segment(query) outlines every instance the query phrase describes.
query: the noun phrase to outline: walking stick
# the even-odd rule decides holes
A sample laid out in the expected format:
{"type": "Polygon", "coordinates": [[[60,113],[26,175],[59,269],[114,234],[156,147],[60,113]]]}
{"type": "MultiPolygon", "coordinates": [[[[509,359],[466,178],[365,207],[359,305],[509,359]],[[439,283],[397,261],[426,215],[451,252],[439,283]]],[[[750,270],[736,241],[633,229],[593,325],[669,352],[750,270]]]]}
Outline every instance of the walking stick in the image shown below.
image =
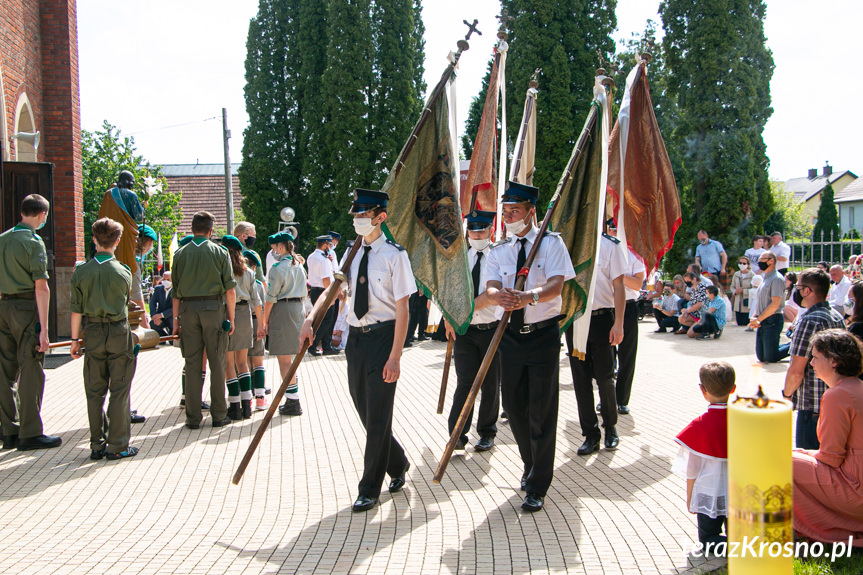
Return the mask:
{"type": "Polygon", "coordinates": [[[448,339],[447,347],[442,378],[439,399],[437,409],[437,413],[442,415],[447,386],[449,373],[454,347],[454,339],[448,339]]]}
{"type": "MultiPolygon", "coordinates": [[[[299,351],[294,357],[290,367],[282,382],[280,387],[272,398],[270,406],[263,418],[232,479],[234,485],[238,484],[277,410],[286,391],[309,347],[309,341],[304,341],[299,351]]],[[[362,243],[362,237],[358,237],[355,241],[344,262],[340,271],[334,274],[334,279],[329,288],[321,310],[316,316],[312,326],[313,333],[317,332],[324,318],[325,311],[329,309],[337,295],[340,287],[347,280],[345,272],[350,269],[351,264],[362,243]]]]}
{"type": "MultiPolygon", "coordinates": [[[[472,410],[478,393],[509,322],[512,312],[505,310],[467,397],[460,415],[451,435],[433,478],[434,483],[440,483],[446,470],[457,442],[472,410]]],[[[549,208],[546,213],[537,236],[538,240],[534,242],[528,255],[523,268],[518,271],[514,287],[515,290],[522,290],[525,284],[529,270],[537,254],[544,235],[548,228],[551,217],[557,207],[563,185],[559,185],[551,201],[549,208]]],[[[597,108],[592,106],[585,127],[580,136],[561,183],[565,182],[570,178],[580,156],[585,142],[597,118],[597,108]]]]}

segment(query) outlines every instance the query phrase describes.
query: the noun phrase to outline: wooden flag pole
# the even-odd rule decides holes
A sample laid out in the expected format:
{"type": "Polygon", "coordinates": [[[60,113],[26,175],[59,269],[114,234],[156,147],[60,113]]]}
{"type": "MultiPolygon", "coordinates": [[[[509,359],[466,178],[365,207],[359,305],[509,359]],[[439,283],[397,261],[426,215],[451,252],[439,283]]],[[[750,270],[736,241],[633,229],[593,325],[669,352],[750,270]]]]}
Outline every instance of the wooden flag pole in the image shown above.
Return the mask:
{"type": "MultiPolygon", "coordinates": [[[[481,386],[509,322],[512,311],[505,310],[467,397],[461,413],[448,442],[433,479],[434,483],[440,483],[446,470],[457,442],[472,410],[481,386]]],[[[529,270],[538,253],[542,238],[547,230],[552,215],[557,207],[563,185],[559,185],[542,222],[538,235],[539,240],[534,243],[522,269],[517,272],[514,290],[522,290],[525,284],[529,270]]],[[[563,184],[572,177],[572,173],[580,157],[589,133],[596,121],[598,113],[596,107],[592,105],[585,127],[580,136],[571,159],[561,180],[563,184]]]]}
{"type": "MultiPolygon", "coordinates": [[[[448,339],[447,347],[441,385],[438,404],[437,407],[437,414],[442,414],[445,398],[451,361],[454,347],[454,339],[448,339]]],[[[441,321],[445,321],[442,317],[441,321]]]]}
{"type": "MultiPolygon", "coordinates": [[[[49,343],[49,349],[54,349],[62,347],[70,346],[74,340],[67,340],[69,341],[64,341],[49,343]]],[[[160,337],[159,340],[160,343],[179,339],[179,335],[173,335],[169,336],[160,337]]],[[[79,339],[78,342],[83,344],[83,339],[79,339]]]]}

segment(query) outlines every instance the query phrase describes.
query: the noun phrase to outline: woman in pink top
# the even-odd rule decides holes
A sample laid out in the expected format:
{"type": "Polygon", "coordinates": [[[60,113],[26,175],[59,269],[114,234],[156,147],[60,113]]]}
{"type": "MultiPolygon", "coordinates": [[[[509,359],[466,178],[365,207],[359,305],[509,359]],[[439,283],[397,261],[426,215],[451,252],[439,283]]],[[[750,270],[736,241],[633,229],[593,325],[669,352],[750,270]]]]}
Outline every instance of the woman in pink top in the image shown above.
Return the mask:
{"type": "Polygon", "coordinates": [[[857,377],[863,370],[863,348],[855,336],[842,329],[830,329],[818,333],[813,337],[811,363],[816,375],[829,386],[822,398],[817,430],[820,446],[819,451],[793,450],[793,526],[800,534],[815,540],[827,542],[847,542],[850,535],[855,547],[863,547],[863,382],[857,377]]]}

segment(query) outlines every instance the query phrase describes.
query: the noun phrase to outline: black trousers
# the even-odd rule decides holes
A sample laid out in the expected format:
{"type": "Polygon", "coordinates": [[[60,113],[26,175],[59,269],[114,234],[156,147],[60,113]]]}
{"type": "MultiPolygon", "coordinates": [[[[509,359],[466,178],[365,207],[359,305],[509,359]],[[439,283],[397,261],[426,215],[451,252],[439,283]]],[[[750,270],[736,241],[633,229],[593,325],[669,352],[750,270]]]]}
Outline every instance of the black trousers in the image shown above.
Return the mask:
{"type": "Polygon", "coordinates": [[[418,328],[420,334],[424,334],[428,326],[428,298],[422,292],[418,291],[410,296],[409,303],[409,320],[406,340],[410,341],[414,339],[418,328]]]}
{"type": "Polygon", "coordinates": [[[559,371],[560,339],[558,326],[555,322],[550,326],[528,334],[519,334],[508,328],[504,332],[500,346],[501,370],[501,396],[504,410],[508,413],[511,429],[516,440],[523,463],[526,477],[526,492],[545,497],[553,476],[559,399],[559,371]]]}
{"type": "Polygon", "coordinates": [[[584,361],[572,356],[573,342],[572,327],[566,331],[566,340],[569,352],[569,359],[577,403],[580,423],[583,435],[595,439],[601,436],[596,413],[594,408],[593,379],[597,382],[602,410],[603,426],[607,428],[617,424],[616,395],[613,377],[613,353],[609,338],[609,334],[614,321],[614,312],[592,317],[584,361]]]}
{"type": "Polygon", "coordinates": [[[629,405],[635,369],[638,343],[638,305],[636,300],[626,300],[623,323],[624,337],[618,347],[618,373],[616,383],[616,405],[629,405]]]}
{"type": "MultiPolygon", "coordinates": [[[[315,335],[315,340],[311,348],[316,349],[320,344],[323,349],[328,349],[332,347],[332,334],[338,314],[338,300],[334,300],[334,303],[325,313],[319,328],[315,335]]],[[[310,296],[313,306],[316,302],[324,291],[324,288],[320,288],[312,287],[310,291],[310,296]]]]}
{"type": "Polygon", "coordinates": [[[681,327],[678,320],[678,316],[667,316],[659,310],[654,308],[653,313],[656,320],[658,324],[660,329],[665,330],[670,327],[674,332],[681,327]]]}
{"type": "Polygon", "coordinates": [[[351,397],[367,435],[364,451],[364,471],[359,483],[358,494],[374,498],[379,497],[386,473],[395,478],[403,473],[408,463],[403,448],[392,435],[392,420],[396,383],[386,383],[383,379],[383,370],[392,348],[395,326],[388,326],[362,334],[351,328],[346,349],[348,384],[351,397]]]}
{"type": "Polygon", "coordinates": [[[724,526],[727,529],[727,520],[726,516],[719,516],[715,518],[710,518],[707,514],[697,513],[697,523],[699,540],[702,544],[711,542],[718,543],[726,541],[726,536],[721,535],[724,526]]]}
{"type": "MultiPolygon", "coordinates": [[[[448,429],[451,434],[458,420],[467,397],[495,333],[495,329],[480,330],[470,326],[465,334],[456,336],[453,355],[457,377],[457,386],[453,396],[453,401],[448,421],[448,429]]],[[[500,405],[500,351],[497,350],[481,386],[481,397],[476,429],[480,437],[495,437],[497,432],[496,424],[500,405]]],[[[462,430],[463,439],[467,440],[467,434],[473,419],[473,408],[462,430]]]]}

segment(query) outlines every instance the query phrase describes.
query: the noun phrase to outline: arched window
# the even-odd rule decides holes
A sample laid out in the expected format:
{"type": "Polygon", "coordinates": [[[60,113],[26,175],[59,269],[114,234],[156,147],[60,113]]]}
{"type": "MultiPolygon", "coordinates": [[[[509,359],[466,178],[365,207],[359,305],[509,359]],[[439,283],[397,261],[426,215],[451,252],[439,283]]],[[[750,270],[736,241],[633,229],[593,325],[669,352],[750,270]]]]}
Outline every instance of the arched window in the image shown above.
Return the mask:
{"type": "MultiPolygon", "coordinates": [[[[24,132],[31,133],[36,131],[34,118],[31,105],[26,93],[21,95],[16,106],[15,129],[14,133],[19,133],[24,132]]],[[[15,144],[16,156],[16,161],[29,162],[37,162],[37,157],[36,150],[31,143],[21,140],[16,140],[15,144]]]]}

